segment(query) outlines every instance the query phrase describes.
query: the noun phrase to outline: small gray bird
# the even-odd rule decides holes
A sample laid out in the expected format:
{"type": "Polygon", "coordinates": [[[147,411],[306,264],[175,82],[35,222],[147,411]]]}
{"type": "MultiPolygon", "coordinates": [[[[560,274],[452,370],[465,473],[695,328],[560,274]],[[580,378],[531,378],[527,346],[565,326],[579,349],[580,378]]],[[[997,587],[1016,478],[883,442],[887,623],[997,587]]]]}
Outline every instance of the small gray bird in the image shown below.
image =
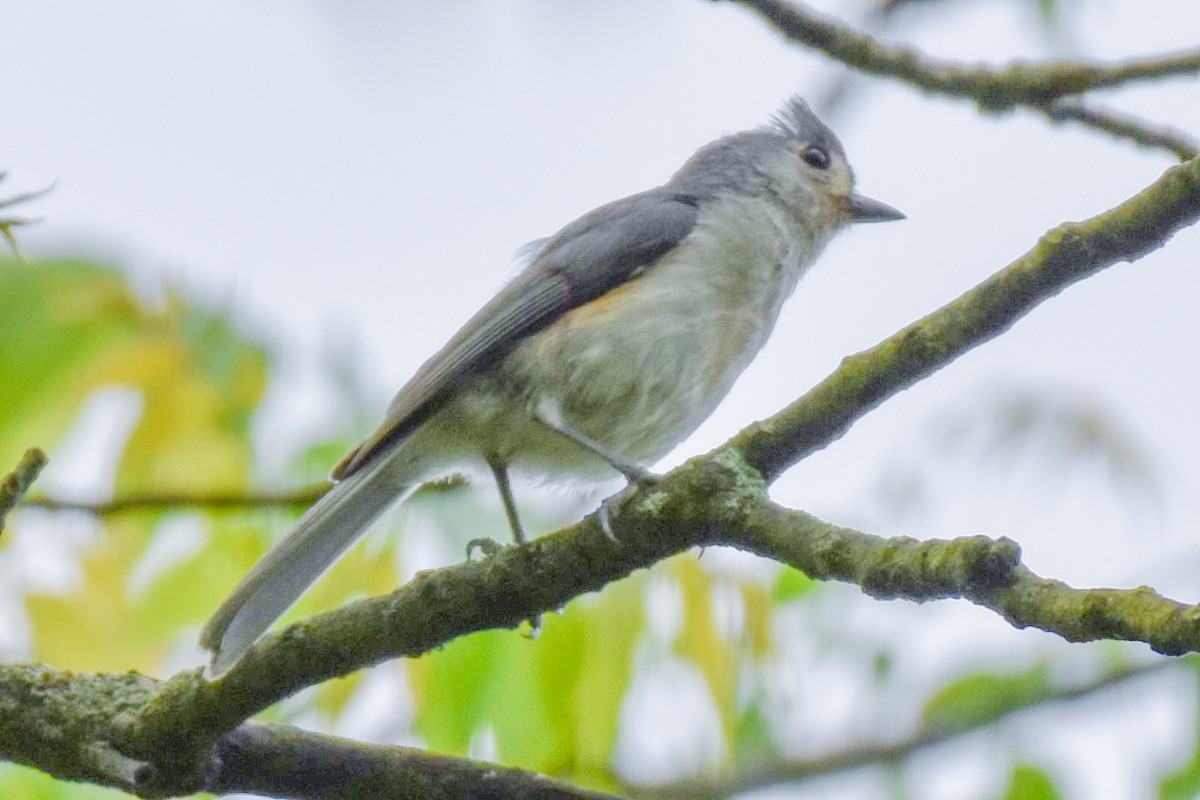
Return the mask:
{"type": "Polygon", "coordinates": [[[517,541],[523,538],[509,480],[509,467],[555,476],[601,480],[615,469],[638,483],[651,477],[641,465],[655,462],[693,432],[712,412],[769,337],[784,301],[833,235],[847,224],[903,219],[901,212],[854,192],[854,177],[839,140],[799,98],[792,98],[767,126],[730,135],[704,146],[664,185],[602,206],[531,246],[529,264],[418,370],[394,398],[381,427],[333,468],[334,485],[248,574],[202,630],[201,644],[211,651],[210,676],[223,675],[384,510],[428,480],[465,463],[486,464],[493,473],[517,541]]]}

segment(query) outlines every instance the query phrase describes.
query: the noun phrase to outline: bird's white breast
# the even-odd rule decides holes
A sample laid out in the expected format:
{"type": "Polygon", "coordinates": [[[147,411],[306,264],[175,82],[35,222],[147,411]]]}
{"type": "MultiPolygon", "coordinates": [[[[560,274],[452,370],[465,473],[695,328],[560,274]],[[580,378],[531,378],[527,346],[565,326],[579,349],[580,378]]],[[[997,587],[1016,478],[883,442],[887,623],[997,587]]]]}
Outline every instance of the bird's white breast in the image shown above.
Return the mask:
{"type": "Polygon", "coordinates": [[[732,198],[712,202],[701,214],[696,226],[682,244],[636,279],[569,313],[544,332],[521,345],[507,360],[506,371],[520,373],[514,383],[538,387],[542,398],[556,404],[568,424],[634,461],[650,462],[659,458],[690,434],[712,412],[769,337],[781,307],[805,269],[816,257],[828,237],[811,235],[777,203],[762,199],[732,198]]]}

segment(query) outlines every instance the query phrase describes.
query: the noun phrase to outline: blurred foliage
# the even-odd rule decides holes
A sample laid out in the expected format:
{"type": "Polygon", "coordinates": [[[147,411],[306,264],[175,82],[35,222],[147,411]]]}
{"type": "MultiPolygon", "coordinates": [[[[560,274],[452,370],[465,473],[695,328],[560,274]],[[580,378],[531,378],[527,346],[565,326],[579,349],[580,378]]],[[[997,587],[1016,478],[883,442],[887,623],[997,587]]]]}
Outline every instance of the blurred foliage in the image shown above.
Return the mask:
{"type": "Polygon", "coordinates": [[[1112,492],[1152,503],[1158,502],[1162,485],[1154,464],[1137,437],[1130,432],[1119,419],[1094,399],[1047,392],[1045,388],[992,388],[969,407],[971,413],[949,412],[941,418],[935,440],[948,453],[973,456],[977,461],[1016,474],[1031,475],[1039,485],[1051,480],[1062,482],[1071,476],[1073,466],[1094,465],[1102,471],[1112,492]]]}
{"type": "MultiPolygon", "coordinates": [[[[137,418],[121,447],[112,484],[116,493],[164,491],[187,492],[247,488],[254,459],[248,434],[251,418],[265,390],[267,360],[262,348],[246,342],[224,318],[195,307],[173,292],[156,308],[141,301],[117,271],[81,261],[59,261],[37,264],[0,259],[0,336],[5,346],[0,366],[0,461],[11,463],[24,447],[36,442],[49,452],[52,470],[57,447],[84,406],[102,390],[119,387],[136,396],[137,418]]],[[[51,595],[30,593],[25,602],[35,635],[35,657],[81,669],[156,669],[181,627],[194,622],[209,604],[208,581],[242,571],[220,550],[209,548],[209,563],[162,563],[139,588],[131,592],[130,580],[167,521],[190,512],[162,511],[115,517],[78,553],[80,578],[71,592],[51,595]]],[[[93,431],[98,442],[113,432],[93,431]]]]}
{"type": "Polygon", "coordinates": [[[744,671],[771,652],[768,590],[755,581],[731,581],[707,571],[693,554],[683,554],[660,565],[653,573],[640,572],[594,596],[579,598],[558,614],[545,615],[535,642],[507,631],[490,631],[457,640],[441,650],[409,663],[417,704],[416,730],[434,750],[462,753],[485,731],[494,737],[498,759],[599,787],[615,788],[612,760],[622,705],[647,639],[657,634],[647,629],[646,609],[652,581],[658,591],[670,590],[682,604],[678,626],[668,626],[666,649],[697,667],[719,712],[726,742],[741,750],[742,736],[758,743],[763,734],[762,711],[738,698],[744,671]],[[743,611],[733,624],[725,625],[715,607],[723,590],[736,592],[735,605],[743,611]]]}
{"type": "Polygon", "coordinates": [[[929,415],[929,421],[899,455],[883,466],[873,492],[886,518],[924,521],[929,512],[948,499],[942,488],[949,473],[984,483],[990,497],[996,497],[1003,486],[1049,505],[1061,501],[1070,489],[1097,484],[1115,508],[1135,521],[1160,520],[1166,509],[1166,488],[1169,483],[1151,449],[1102,400],[1052,387],[1023,387],[996,383],[960,396],[949,406],[929,415]],[[912,451],[926,451],[927,457],[914,459],[912,451]]]}

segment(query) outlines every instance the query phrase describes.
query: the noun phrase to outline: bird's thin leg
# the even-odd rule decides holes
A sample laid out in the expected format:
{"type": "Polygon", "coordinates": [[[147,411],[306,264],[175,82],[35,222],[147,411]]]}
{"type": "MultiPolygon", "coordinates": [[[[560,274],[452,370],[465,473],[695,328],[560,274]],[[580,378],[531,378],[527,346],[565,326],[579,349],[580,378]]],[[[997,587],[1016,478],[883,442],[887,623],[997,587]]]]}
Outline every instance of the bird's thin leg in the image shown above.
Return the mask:
{"type": "Polygon", "coordinates": [[[576,430],[562,419],[556,408],[543,403],[535,407],[531,412],[534,419],[555,432],[602,458],[629,480],[630,485],[616,495],[602,502],[599,512],[599,519],[603,532],[614,542],[618,541],[612,529],[611,519],[620,508],[635,492],[637,487],[655,486],[660,478],[645,468],[624,458],[582,433],[576,430]]]}
{"type": "MultiPolygon", "coordinates": [[[[506,512],[515,543],[520,545],[528,541],[518,515],[509,477],[506,463],[494,455],[488,455],[486,461],[492,472],[506,512]]],[[[486,556],[493,555],[501,550],[502,546],[493,539],[484,537],[470,540],[467,545],[467,559],[471,558],[474,550],[479,549],[486,556]]]]}
{"type": "Polygon", "coordinates": [[[525,543],[527,539],[520,521],[510,481],[506,464],[497,457],[489,456],[486,461],[492,472],[508,518],[515,542],[519,545],[525,543]]]}
{"type": "Polygon", "coordinates": [[[576,430],[556,415],[548,414],[540,408],[534,408],[533,413],[534,419],[559,434],[593,453],[604,460],[633,483],[641,485],[650,485],[657,482],[657,476],[645,468],[624,458],[582,433],[576,430]]]}
{"type": "MultiPolygon", "coordinates": [[[[492,472],[508,518],[515,542],[518,546],[525,543],[527,539],[519,518],[506,463],[496,456],[490,454],[486,460],[492,472]]],[[[536,615],[527,620],[530,625],[529,638],[537,638],[541,629],[541,615],[536,615]]]]}

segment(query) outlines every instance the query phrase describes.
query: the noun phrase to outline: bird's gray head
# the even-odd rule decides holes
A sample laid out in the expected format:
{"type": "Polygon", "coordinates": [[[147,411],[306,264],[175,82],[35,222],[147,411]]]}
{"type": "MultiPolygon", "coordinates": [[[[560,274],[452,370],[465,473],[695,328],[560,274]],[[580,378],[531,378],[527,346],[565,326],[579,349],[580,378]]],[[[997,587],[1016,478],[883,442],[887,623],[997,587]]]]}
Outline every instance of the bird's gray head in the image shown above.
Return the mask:
{"type": "Polygon", "coordinates": [[[724,137],[700,149],[669,181],[668,188],[710,198],[739,194],[772,197],[790,213],[801,218],[811,227],[831,231],[850,223],[902,219],[904,215],[895,209],[854,192],[854,175],[839,139],[799,97],[792,97],[768,125],[724,137]]]}

